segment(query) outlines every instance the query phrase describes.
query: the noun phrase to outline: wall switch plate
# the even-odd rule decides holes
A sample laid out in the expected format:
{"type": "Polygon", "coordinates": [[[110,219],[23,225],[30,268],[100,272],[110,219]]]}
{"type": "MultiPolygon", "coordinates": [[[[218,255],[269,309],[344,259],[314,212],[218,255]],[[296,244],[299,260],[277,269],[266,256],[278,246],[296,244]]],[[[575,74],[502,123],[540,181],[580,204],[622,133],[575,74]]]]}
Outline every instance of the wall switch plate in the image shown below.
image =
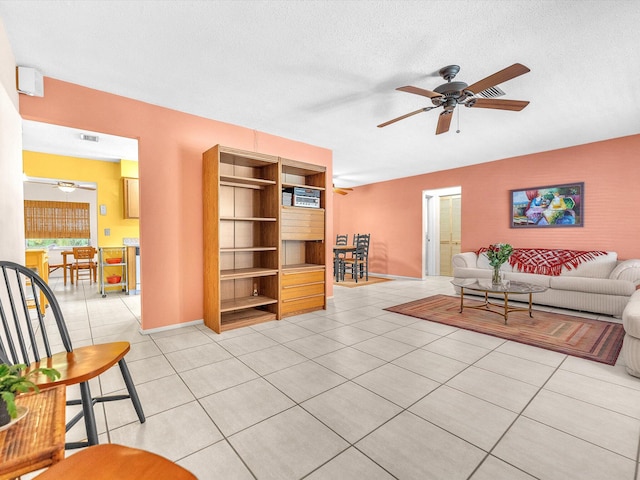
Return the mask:
{"type": "Polygon", "coordinates": [[[110,236],[110,228],[105,228],[104,231],[104,235],[106,236],[110,236]]]}
{"type": "Polygon", "coordinates": [[[100,212],[100,215],[104,215],[103,216],[107,214],[107,209],[106,205],[102,204],[99,208],[100,212]]]}

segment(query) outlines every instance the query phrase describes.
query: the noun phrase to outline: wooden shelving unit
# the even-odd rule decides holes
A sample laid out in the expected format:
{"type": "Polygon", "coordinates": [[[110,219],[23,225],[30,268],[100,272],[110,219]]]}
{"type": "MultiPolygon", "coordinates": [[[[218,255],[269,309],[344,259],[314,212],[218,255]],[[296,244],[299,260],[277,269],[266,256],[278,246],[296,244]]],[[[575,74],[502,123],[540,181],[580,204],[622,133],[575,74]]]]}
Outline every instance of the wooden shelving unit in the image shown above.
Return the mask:
{"type": "Polygon", "coordinates": [[[278,315],[280,250],[279,173],[279,161],[276,157],[219,146],[215,146],[203,154],[204,246],[204,319],[207,326],[218,333],[230,329],[275,319],[278,315]]]}
{"type": "Polygon", "coordinates": [[[280,274],[281,286],[280,318],[319,309],[326,308],[325,260],[325,233],[326,227],[325,208],[326,176],[324,167],[287,159],[281,159],[281,188],[289,188],[300,187],[320,191],[320,208],[281,206],[281,216],[282,266],[280,274]]]}
{"type": "Polygon", "coordinates": [[[325,214],[324,210],[325,168],[301,162],[225,147],[217,145],[203,154],[204,308],[205,325],[219,333],[232,329],[281,318],[287,315],[326,307],[326,294],[324,281],[325,261],[325,214]],[[281,205],[281,191],[283,186],[312,188],[321,191],[321,208],[285,207],[281,205]]]}

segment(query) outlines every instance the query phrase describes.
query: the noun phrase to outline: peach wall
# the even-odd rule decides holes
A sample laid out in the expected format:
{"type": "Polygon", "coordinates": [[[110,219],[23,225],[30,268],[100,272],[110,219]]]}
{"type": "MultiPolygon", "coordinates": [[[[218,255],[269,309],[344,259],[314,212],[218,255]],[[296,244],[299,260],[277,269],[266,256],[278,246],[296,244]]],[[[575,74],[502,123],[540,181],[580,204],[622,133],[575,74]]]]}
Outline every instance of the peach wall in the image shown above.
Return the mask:
{"type": "Polygon", "coordinates": [[[637,209],[640,204],[640,163],[637,159],[640,148],[640,135],[626,137],[551,151],[368,185],[356,188],[351,194],[344,196],[335,195],[334,230],[341,233],[371,232],[370,272],[415,277],[422,276],[422,191],[455,186],[462,186],[462,251],[469,251],[497,242],[508,242],[517,247],[528,247],[608,250],[617,252],[620,258],[640,258],[640,223],[637,219],[637,209]],[[572,182],[585,182],[584,218],[585,226],[581,228],[509,229],[511,204],[508,190],[572,182]]]}
{"type": "MultiPolygon", "coordinates": [[[[145,330],[202,319],[203,315],[202,224],[202,152],[217,144],[292,158],[326,166],[328,178],[332,176],[332,155],[330,150],[300,143],[249,129],[195,116],[45,77],[45,94],[44,98],[20,96],[20,110],[22,118],[139,139],[140,212],[140,233],[143,280],[142,289],[142,323],[145,330]]],[[[331,202],[327,206],[327,218],[332,218],[331,202]]],[[[328,293],[332,295],[332,283],[328,282],[328,293]]]]}

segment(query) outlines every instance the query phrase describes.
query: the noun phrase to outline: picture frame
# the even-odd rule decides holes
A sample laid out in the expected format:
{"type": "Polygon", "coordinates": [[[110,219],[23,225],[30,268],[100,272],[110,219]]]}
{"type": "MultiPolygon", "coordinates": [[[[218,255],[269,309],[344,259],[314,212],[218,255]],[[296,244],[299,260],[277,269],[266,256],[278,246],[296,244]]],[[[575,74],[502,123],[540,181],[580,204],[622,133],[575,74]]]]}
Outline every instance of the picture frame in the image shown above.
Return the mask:
{"type": "Polygon", "coordinates": [[[511,228],[543,228],[566,227],[584,227],[584,182],[524,188],[510,191],[511,207],[511,228]]]}

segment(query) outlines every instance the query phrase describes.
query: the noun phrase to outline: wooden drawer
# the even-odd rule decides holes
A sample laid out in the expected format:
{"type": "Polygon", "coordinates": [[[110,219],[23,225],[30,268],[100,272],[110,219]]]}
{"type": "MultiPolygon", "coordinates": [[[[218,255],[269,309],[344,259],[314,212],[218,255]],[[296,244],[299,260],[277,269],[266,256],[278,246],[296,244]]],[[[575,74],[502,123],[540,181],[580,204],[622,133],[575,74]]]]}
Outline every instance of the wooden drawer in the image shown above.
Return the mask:
{"type": "Polygon", "coordinates": [[[281,240],[298,240],[303,241],[324,240],[325,218],[325,213],[324,209],[299,208],[293,207],[282,207],[281,224],[281,240]]]}
{"type": "Polygon", "coordinates": [[[281,299],[283,300],[287,300],[304,297],[318,295],[324,295],[324,282],[320,282],[318,283],[314,283],[296,286],[290,286],[282,288],[281,299]]]}
{"type": "Polygon", "coordinates": [[[316,271],[308,271],[297,273],[283,273],[281,283],[283,287],[295,285],[300,285],[319,282],[324,282],[325,278],[325,274],[324,270],[320,270],[316,271]]]}
{"type": "Polygon", "coordinates": [[[282,301],[282,307],[281,311],[283,315],[290,314],[296,312],[300,312],[322,308],[324,307],[324,295],[318,295],[320,296],[307,297],[299,299],[290,300],[286,300],[282,301]]]}

